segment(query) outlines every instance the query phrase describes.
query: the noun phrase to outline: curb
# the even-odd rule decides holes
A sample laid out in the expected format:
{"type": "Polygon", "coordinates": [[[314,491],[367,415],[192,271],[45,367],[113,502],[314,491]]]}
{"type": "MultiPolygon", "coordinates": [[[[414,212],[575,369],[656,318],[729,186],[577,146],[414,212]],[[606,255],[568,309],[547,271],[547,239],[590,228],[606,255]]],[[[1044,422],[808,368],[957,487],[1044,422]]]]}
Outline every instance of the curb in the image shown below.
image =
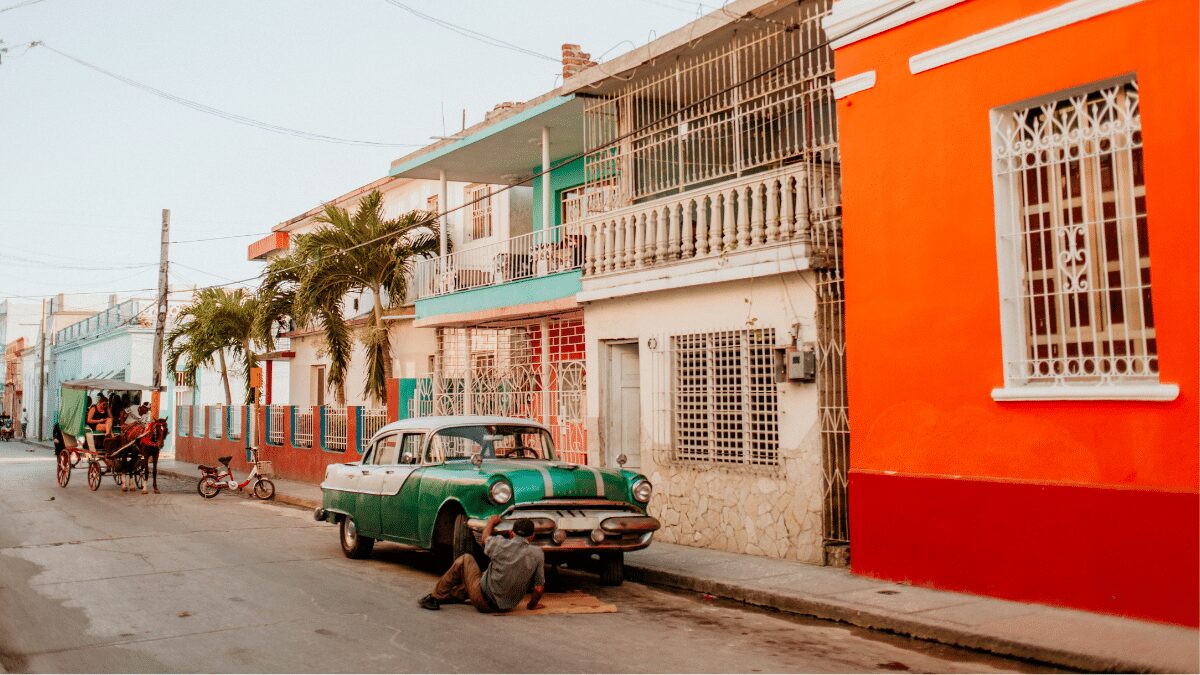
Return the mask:
{"type": "Polygon", "coordinates": [[[920,621],[881,610],[876,611],[857,605],[852,605],[814,596],[790,595],[756,589],[741,585],[685,575],[653,567],[626,562],[626,578],[646,584],[709,594],[720,598],[784,612],[838,622],[873,630],[884,631],[943,644],[1074,669],[1098,672],[1176,672],[1172,667],[1125,659],[1117,659],[1017,642],[973,631],[966,627],[956,627],[920,621]]]}
{"type": "MultiPolygon", "coordinates": [[[[321,503],[317,501],[301,497],[297,497],[284,494],[277,492],[273,499],[269,500],[271,502],[296,507],[312,510],[321,505],[321,503]]],[[[164,468],[159,470],[160,475],[186,480],[191,479],[197,479],[196,475],[190,473],[186,473],[173,469],[164,468]]]]}

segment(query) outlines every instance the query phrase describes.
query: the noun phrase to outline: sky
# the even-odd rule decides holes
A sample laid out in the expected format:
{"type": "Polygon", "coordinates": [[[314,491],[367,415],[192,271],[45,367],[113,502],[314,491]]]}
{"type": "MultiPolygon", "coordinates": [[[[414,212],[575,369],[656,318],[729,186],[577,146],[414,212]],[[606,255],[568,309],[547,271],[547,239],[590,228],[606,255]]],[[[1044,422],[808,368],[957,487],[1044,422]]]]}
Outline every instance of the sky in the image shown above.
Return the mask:
{"type": "MultiPolygon", "coordinates": [[[[386,174],[390,161],[459,128],[465,108],[468,127],[499,101],[527,100],[558,86],[559,63],[472,40],[382,0],[0,0],[0,39],[10,51],[0,55],[0,298],[36,298],[62,292],[106,292],[144,296],[156,285],[162,208],[171,209],[171,283],[206,285],[258,275],[262,264],[246,261],[246,247],[278,223],[386,174]],[[85,67],[64,54],[120,76],[224,112],[316,134],[414,147],[383,147],[320,142],[246,126],[169,101],[85,67]],[[48,47],[22,47],[30,41],[43,41],[48,47]],[[235,236],[205,243],[191,240],[235,236]]],[[[562,42],[577,42],[595,58],[610,59],[692,20],[702,8],[690,0],[404,0],[401,5],[558,60],[562,42]]]]}

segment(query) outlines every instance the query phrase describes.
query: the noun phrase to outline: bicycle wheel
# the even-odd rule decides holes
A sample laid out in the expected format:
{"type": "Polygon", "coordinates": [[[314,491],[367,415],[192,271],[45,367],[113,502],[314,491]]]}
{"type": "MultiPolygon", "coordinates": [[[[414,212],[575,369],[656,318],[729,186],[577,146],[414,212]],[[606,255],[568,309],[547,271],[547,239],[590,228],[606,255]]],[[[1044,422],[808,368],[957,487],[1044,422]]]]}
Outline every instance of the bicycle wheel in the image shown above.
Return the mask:
{"type": "Polygon", "coordinates": [[[207,499],[211,499],[220,493],[221,486],[214,476],[204,476],[199,481],[197,486],[198,494],[207,499]]]}
{"type": "Polygon", "coordinates": [[[272,481],[268,479],[260,479],[253,485],[253,492],[256,497],[263,500],[268,500],[273,498],[275,494],[275,487],[272,481]]]}
{"type": "Polygon", "coordinates": [[[69,483],[71,472],[71,464],[69,454],[65,451],[58,454],[57,461],[57,468],[56,477],[59,486],[65,488],[69,483]]]}

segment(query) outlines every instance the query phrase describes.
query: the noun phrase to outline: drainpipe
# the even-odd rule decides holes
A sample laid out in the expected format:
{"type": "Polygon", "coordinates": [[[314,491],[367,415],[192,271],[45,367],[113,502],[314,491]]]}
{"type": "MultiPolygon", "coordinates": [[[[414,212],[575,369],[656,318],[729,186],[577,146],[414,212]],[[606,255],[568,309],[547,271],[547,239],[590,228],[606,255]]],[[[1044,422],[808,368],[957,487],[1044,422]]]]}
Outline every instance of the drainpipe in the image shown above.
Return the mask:
{"type": "Polygon", "coordinates": [[[542,199],[542,228],[544,233],[548,233],[553,224],[552,209],[553,193],[551,187],[550,160],[550,148],[549,127],[541,127],[541,141],[542,199]]]}
{"type": "Polygon", "coordinates": [[[446,256],[448,252],[448,217],[444,214],[448,211],[447,182],[445,170],[439,170],[439,195],[438,210],[443,214],[438,216],[439,220],[439,228],[440,256],[446,256]]]}

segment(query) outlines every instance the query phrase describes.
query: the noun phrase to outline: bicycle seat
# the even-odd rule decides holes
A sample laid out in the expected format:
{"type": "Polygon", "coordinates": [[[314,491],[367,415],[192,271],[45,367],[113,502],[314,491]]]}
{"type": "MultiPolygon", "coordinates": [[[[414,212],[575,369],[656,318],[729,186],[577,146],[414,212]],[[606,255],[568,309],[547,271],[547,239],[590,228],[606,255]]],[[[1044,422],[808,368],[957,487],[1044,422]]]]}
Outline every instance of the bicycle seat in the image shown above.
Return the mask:
{"type": "Polygon", "coordinates": [[[232,458],[232,456],[224,456],[217,459],[223,465],[229,466],[228,465],[232,458]]]}

